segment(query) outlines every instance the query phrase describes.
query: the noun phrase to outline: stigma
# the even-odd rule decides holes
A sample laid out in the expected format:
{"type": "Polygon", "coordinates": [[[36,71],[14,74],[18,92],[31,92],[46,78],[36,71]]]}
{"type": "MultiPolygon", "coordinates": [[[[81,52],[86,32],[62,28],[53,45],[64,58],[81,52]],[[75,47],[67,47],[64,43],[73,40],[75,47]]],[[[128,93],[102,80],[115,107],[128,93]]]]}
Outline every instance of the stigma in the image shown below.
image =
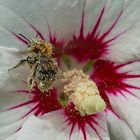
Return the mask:
{"type": "Polygon", "coordinates": [[[95,82],[91,80],[90,79],[88,75],[86,74],[81,70],[74,69],[63,73],[63,77],[62,81],[66,83],[65,84],[64,87],[63,92],[68,101],[68,102],[72,102],[75,106],[75,109],[79,111],[82,116],[88,115],[95,114],[99,112],[101,112],[105,110],[106,106],[105,102],[100,95],[98,88],[95,82]]]}

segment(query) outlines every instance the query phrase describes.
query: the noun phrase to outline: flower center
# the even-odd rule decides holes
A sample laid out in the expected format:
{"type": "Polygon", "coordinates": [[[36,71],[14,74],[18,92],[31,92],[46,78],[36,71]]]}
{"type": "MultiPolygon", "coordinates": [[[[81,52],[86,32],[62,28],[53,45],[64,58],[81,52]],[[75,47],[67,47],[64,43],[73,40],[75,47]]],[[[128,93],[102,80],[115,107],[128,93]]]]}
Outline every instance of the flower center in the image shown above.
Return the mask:
{"type": "Polygon", "coordinates": [[[95,82],[91,81],[88,75],[87,75],[81,70],[74,69],[63,73],[63,80],[66,84],[65,83],[64,89],[63,91],[65,96],[68,101],[68,103],[72,102],[75,106],[75,109],[79,111],[82,116],[93,114],[104,111],[104,110],[106,107],[106,105],[104,101],[101,97],[99,93],[98,87],[96,86],[95,82]]]}

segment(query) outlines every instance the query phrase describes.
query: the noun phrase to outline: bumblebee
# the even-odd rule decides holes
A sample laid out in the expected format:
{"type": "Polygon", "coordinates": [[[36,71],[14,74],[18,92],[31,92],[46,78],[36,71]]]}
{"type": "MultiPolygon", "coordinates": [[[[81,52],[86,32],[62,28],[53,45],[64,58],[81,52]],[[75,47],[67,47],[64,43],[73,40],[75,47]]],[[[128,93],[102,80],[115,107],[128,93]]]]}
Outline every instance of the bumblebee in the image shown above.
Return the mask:
{"type": "MultiPolygon", "coordinates": [[[[31,74],[30,75],[27,81],[28,84],[30,89],[32,89],[37,83],[38,88],[43,92],[47,91],[53,87],[56,80],[58,80],[61,76],[61,72],[60,67],[59,69],[56,59],[52,57],[53,51],[53,45],[47,41],[36,38],[30,41],[29,39],[28,42],[29,42],[27,47],[27,51],[21,52],[21,54],[28,54],[27,58],[20,60],[20,61],[17,65],[10,69],[8,70],[10,71],[19,67],[25,64],[27,64],[29,65],[31,74]]],[[[27,40],[24,36],[20,34],[23,37],[27,40]]]]}

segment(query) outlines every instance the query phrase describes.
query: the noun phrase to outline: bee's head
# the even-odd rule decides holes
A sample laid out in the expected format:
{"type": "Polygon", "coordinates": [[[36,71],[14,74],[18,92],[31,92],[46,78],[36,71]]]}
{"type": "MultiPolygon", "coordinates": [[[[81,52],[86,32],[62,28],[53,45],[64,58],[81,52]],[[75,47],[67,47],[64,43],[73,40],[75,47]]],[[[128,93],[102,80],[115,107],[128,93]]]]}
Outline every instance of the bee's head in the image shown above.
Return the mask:
{"type": "Polygon", "coordinates": [[[19,34],[21,37],[25,39],[28,43],[27,48],[28,48],[35,53],[41,53],[45,55],[52,56],[53,52],[53,45],[50,43],[44,40],[40,39],[36,37],[36,38],[31,40],[25,37],[24,35],[20,34],[19,34]]]}
{"type": "Polygon", "coordinates": [[[30,46],[31,48],[32,46],[33,51],[36,53],[42,53],[44,55],[52,56],[53,50],[53,45],[50,43],[44,40],[39,39],[35,38],[37,39],[32,40],[30,46]]]}
{"type": "Polygon", "coordinates": [[[39,53],[41,48],[41,40],[37,38],[33,39],[32,39],[28,45],[27,47],[33,51],[35,53],[39,53]]]}

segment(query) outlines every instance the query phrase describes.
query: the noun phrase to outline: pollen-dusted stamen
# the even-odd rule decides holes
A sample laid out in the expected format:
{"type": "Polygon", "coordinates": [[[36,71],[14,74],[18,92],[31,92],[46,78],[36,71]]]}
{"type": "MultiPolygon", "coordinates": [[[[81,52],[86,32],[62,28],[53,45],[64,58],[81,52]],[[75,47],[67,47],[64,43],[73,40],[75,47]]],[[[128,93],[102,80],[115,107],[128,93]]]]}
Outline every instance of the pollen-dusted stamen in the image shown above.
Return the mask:
{"type": "Polygon", "coordinates": [[[65,96],[68,98],[68,101],[73,102],[75,106],[76,110],[78,110],[81,114],[82,115],[86,115],[93,114],[95,113],[104,111],[104,110],[106,107],[106,105],[104,101],[101,97],[99,93],[99,92],[98,88],[94,82],[90,80],[89,76],[85,74],[82,70],[77,70],[76,69],[66,72],[63,73],[64,78],[63,81],[67,84],[64,87],[64,92],[65,96]]]}

